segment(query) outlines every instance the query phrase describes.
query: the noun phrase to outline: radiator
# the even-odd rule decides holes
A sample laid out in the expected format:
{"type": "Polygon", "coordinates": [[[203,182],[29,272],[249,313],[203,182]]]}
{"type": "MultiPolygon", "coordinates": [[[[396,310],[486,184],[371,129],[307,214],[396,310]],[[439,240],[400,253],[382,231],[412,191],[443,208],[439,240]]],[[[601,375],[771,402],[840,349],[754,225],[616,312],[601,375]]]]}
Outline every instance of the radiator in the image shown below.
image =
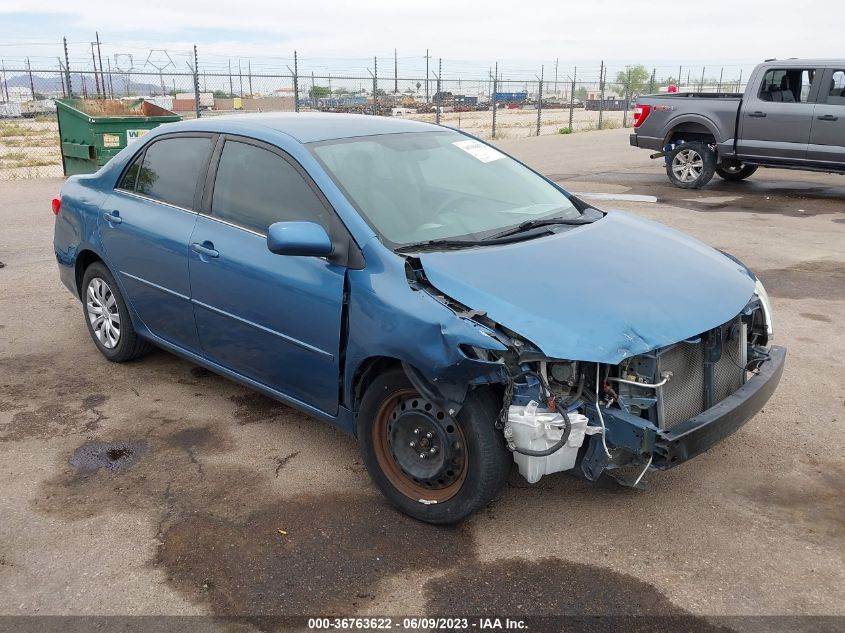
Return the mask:
{"type": "Polygon", "coordinates": [[[657,377],[668,371],[672,372],[672,379],[658,390],[658,422],[661,429],[670,430],[684,421],[701,413],[709,406],[713,406],[733,393],[745,382],[746,374],[744,368],[747,362],[746,327],[738,319],[713,331],[720,334],[721,344],[721,357],[713,364],[712,377],[712,399],[708,406],[704,345],[703,340],[693,343],[680,343],[665,349],[658,354],[657,377]]]}

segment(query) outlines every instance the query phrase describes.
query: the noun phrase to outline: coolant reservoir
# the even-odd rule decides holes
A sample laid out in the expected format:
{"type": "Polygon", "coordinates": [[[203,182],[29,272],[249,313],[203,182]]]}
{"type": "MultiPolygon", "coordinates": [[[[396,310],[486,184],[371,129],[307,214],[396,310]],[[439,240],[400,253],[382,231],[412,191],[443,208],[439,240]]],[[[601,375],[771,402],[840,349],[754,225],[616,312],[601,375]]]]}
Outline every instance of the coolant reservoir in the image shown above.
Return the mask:
{"type": "MultiPolygon", "coordinates": [[[[508,423],[505,429],[505,437],[517,448],[538,451],[547,449],[558,443],[563,436],[564,420],[560,413],[539,407],[537,401],[531,401],[525,406],[510,406],[508,413],[508,423]]],[[[568,418],[571,425],[571,430],[566,443],[561,449],[546,457],[532,457],[514,451],[514,459],[522,476],[530,483],[535,483],[544,475],[567,470],[574,467],[579,449],[583,443],[585,435],[602,431],[597,427],[588,427],[588,417],[578,413],[568,413],[568,418]]]]}

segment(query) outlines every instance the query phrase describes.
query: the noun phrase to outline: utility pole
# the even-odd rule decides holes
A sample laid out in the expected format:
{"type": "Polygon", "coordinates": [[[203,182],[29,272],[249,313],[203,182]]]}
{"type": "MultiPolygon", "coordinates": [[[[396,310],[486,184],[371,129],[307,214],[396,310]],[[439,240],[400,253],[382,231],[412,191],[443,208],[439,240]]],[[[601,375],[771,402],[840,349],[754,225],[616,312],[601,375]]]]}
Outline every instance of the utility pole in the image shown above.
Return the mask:
{"type": "Polygon", "coordinates": [[[394,50],[394,94],[398,93],[398,55],[396,47],[394,50]]]}
{"type": "Polygon", "coordinates": [[[229,85],[230,90],[229,91],[230,97],[234,97],[233,88],[232,76],[231,63],[231,59],[229,59],[228,62],[229,85]]]}
{"type": "Polygon", "coordinates": [[[314,73],[312,70],[311,75],[311,98],[312,106],[311,104],[312,109],[317,109],[317,97],[315,87],[315,82],[314,73]]]}
{"type": "Polygon", "coordinates": [[[426,63],[425,86],[425,101],[427,105],[429,102],[429,61],[430,57],[429,53],[429,49],[426,49],[426,57],[425,55],[426,63]]]}
{"type": "Polygon", "coordinates": [[[70,69],[69,62],[67,41],[66,37],[63,37],[63,41],[65,60],[65,71],[67,90],[68,97],[73,97],[73,93],[72,89],[70,69]]]}
{"type": "Polygon", "coordinates": [[[194,63],[193,67],[194,81],[195,109],[196,118],[200,118],[200,101],[199,82],[198,61],[197,46],[193,45],[194,63]]]}
{"type": "Polygon", "coordinates": [[[293,105],[294,112],[299,112],[299,71],[298,60],[296,54],[296,50],[293,53],[293,89],[294,107],[293,105]]]}
{"type": "Polygon", "coordinates": [[[241,61],[239,58],[238,62],[239,82],[239,93],[241,98],[243,98],[243,79],[241,65],[241,61]]]}
{"type": "Polygon", "coordinates": [[[67,94],[65,80],[65,75],[62,62],[60,57],[57,57],[58,62],[58,66],[62,88],[62,92],[63,98],[67,98],[67,94]]]}
{"type": "Polygon", "coordinates": [[[99,78],[97,70],[97,66],[94,47],[94,42],[91,43],[92,62],[94,70],[95,86],[97,97],[101,96],[100,95],[100,89],[99,78]]]}
{"type": "Polygon", "coordinates": [[[378,115],[377,104],[377,57],[374,57],[374,62],[373,85],[373,115],[378,115]]]}
{"type": "Polygon", "coordinates": [[[105,78],[103,74],[103,69],[101,51],[100,42],[98,32],[95,31],[95,36],[98,56],[100,73],[101,85],[102,91],[105,98],[106,95],[106,85],[105,78]]]}
{"type": "Polygon", "coordinates": [[[602,59],[600,69],[600,75],[599,79],[600,97],[599,111],[598,128],[600,130],[602,129],[603,119],[604,96],[605,84],[604,80],[605,68],[603,60],[602,59]]]}
{"type": "Polygon", "coordinates": [[[26,58],[28,76],[29,74],[29,80],[31,92],[31,97],[33,101],[36,99],[33,79],[29,57],[26,58]]]}
{"type": "Polygon", "coordinates": [[[537,111],[536,134],[538,136],[540,136],[541,124],[542,100],[543,96],[543,87],[544,67],[545,66],[541,65],[541,73],[537,80],[539,81],[538,88],[537,111]]]}
{"type": "Polygon", "coordinates": [[[554,93],[555,97],[557,96],[558,84],[558,66],[559,58],[556,58],[555,63],[555,70],[554,89],[554,93]]]}
{"type": "Polygon", "coordinates": [[[677,81],[677,88],[679,92],[680,90],[681,85],[682,81],[681,78],[682,70],[682,66],[679,66],[679,71],[677,81]]]}
{"type": "Polygon", "coordinates": [[[439,58],[437,81],[436,86],[437,90],[436,95],[436,124],[440,124],[442,105],[442,86],[441,82],[442,72],[442,58],[439,58]]]}
{"type": "Polygon", "coordinates": [[[5,68],[5,64],[4,60],[0,60],[0,68],[2,71],[2,85],[0,85],[0,95],[1,97],[4,90],[5,92],[5,96],[4,101],[9,101],[8,86],[6,78],[5,68]]]}
{"type": "Polygon", "coordinates": [[[249,93],[251,99],[253,95],[252,73],[251,75],[251,60],[248,60],[248,81],[249,93]]]}
{"type": "Polygon", "coordinates": [[[724,70],[723,66],[720,71],[720,76],[718,85],[717,90],[717,92],[721,93],[721,89],[723,77],[724,70]]]}
{"type": "Polygon", "coordinates": [[[492,107],[493,111],[492,124],[492,138],[495,139],[496,137],[496,119],[497,111],[496,98],[498,87],[498,62],[495,62],[495,67],[493,77],[492,97],[491,102],[492,107]]]}
{"type": "Polygon", "coordinates": [[[575,98],[574,95],[576,88],[577,66],[573,69],[573,74],[571,82],[570,101],[569,118],[569,122],[568,126],[571,133],[572,132],[573,120],[574,102],[575,98]]]}
{"type": "Polygon", "coordinates": [[[110,60],[107,56],[108,77],[109,93],[112,99],[114,97],[113,84],[111,67],[110,66],[110,60]]]}
{"type": "Polygon", "coordinates": [[[631,76],[630,66],[626,66],[626,71],[625,99],[625,109],[623,112],[623,122],[622,127],[627,129],[627,119],[628,111],[630,103],[630,74],[631,76]]]}
{"type": "Polygon", "coordinates": [[[705,68],[707,68],[703,66],[702,68],[702,72],[701,79],[699,85],[699,92],[703,91],[703,85],[705,74],[705,68]]]}

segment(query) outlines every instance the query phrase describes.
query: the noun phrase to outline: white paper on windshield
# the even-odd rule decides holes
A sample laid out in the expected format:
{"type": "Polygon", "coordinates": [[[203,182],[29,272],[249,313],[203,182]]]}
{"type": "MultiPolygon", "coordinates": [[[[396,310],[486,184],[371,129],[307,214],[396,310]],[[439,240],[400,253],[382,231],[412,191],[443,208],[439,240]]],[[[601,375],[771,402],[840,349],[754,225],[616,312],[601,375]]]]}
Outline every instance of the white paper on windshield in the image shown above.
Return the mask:
{"type": "Polygon", "coordinates": [[[455,141],[453,145],[466,152],[481,162],[486,163],[505,158],[504,154],[489,146],[474,140],[455,141]]]}

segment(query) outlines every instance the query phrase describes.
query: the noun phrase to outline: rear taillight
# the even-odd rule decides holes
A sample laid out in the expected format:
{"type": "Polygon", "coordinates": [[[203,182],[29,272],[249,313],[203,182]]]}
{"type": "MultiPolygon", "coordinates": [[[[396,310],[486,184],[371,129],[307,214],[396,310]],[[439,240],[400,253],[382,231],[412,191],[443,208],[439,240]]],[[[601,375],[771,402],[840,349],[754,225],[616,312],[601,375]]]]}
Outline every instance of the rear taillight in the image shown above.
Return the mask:
{"type": "Polygon", "coordinates": [[[640,126],[646,119],[649,115],[651,109],[649,105],[642,105],[636,104],[634,111],[634,116],[633,127],[636,128],[640,126]]]}
{"type": "Polygon", "coordinates": [[[60,197],[57,197],[52,200],[52,208],[54,215],[58,216],[59,213],[61,208],[61,201],[60,197]]]}

